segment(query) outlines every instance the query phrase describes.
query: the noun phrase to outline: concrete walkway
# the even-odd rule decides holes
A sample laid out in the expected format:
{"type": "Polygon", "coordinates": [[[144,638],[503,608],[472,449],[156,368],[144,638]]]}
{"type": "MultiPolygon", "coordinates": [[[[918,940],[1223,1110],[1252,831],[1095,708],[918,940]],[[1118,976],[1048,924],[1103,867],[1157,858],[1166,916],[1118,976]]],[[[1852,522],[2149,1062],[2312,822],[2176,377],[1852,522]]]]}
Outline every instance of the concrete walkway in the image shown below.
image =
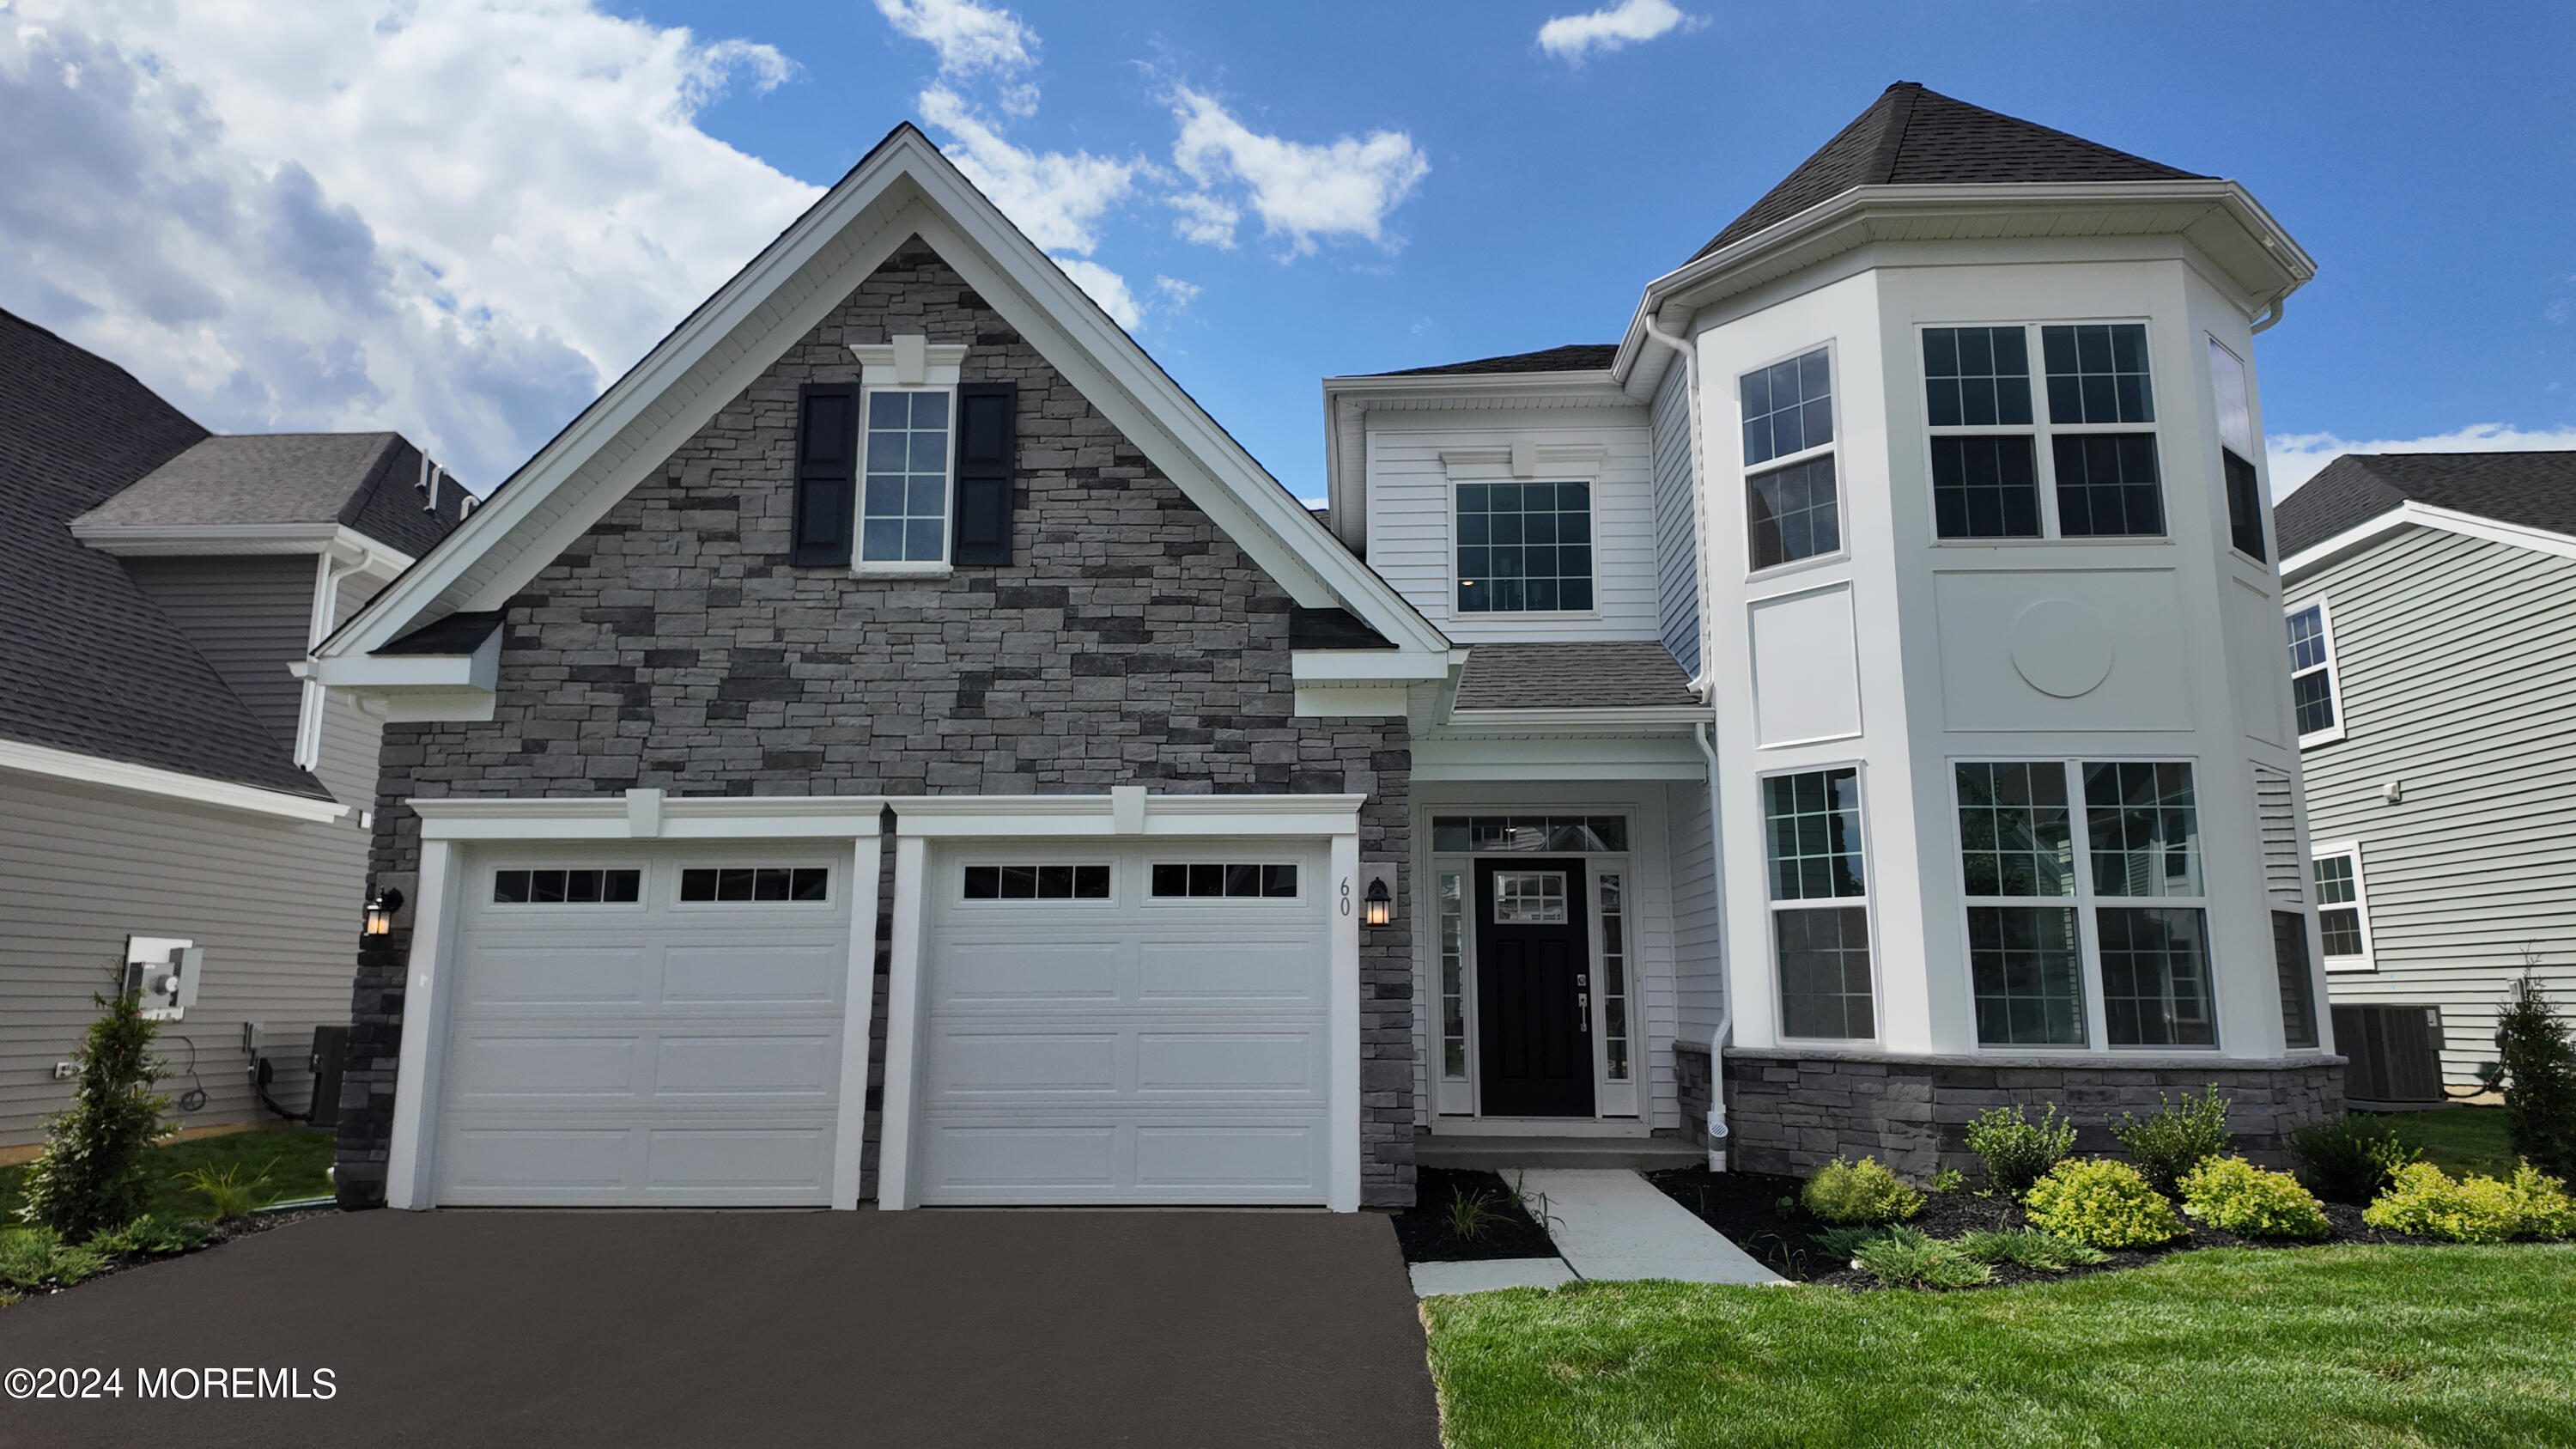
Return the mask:
{"type": "Polygon", "coordinates": [[[1534,1168],[1517,1174],[1517,1184],[1533,1217],[1545,1211],[1547,1229],[1570,1268],[1582,1278],[1620,1280],[1660,1279],[1702,1283],[1775,1284],[1785,1281],[1631,1170],[1534,1168]]]}
{"type": "Polygon", "coordinates": [[[1529,1258],[1417,1263],[1410,1265],[1409,1272],[1417,1297],[1478,1293],[1518,1287],[1557,1288],[1578,1276],[1558,1257],[1529,1258]]]}

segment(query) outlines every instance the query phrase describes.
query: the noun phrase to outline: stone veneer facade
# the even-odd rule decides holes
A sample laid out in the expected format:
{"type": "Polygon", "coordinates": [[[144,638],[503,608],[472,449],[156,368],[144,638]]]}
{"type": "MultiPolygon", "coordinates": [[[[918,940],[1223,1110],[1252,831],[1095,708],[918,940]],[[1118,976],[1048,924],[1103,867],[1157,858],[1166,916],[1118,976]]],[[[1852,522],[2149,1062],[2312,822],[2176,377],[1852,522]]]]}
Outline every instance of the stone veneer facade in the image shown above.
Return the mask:
{"type": "MultiPolygon", "coordinates": [[[[2109,1126],[2123,1112],[2145,1115],[2161,1106],[2160,1098],[2215,1088],[2230,1099],[2234,1150],[2270,1167],[2286,1166],[2284,1143],[2288,1129],[2342,1112],[2344,1057],[2327,1056],[2256,1063],[2213,1061],[2206,1066],[2098,1064],[2028,1056],[1904,1058],[1796,1050],[1728,1048],[1723,1065],[1731,1166],[1742,1171],[1801,1174],[1834,1157],[1869,1155],[1920,1182],[1940,1168],[1956,1168],[1976,1180],[1982,1169],[1963,1141],[1967,1122],[1991,1107],[2020,1104],[2034,1113],[2052,1101],[2076,1125],[2078,1153],[2118,1154],[2109,1126]]],[[[1685,1134],[1705,1146],[1710,1070],[1707,1049],[1680,1043],[1676,1048],[1685,1134]]]]}
{"type": "MultiPolygon", "coordinates": [[[[1408,871],[1410,750],[1403,720],[1296,718],[1287,596],[1059,373],[915,237],[532,583],[508,608],[495,719],[387,727],[372,864],[377,883],[414,888],[418,818],[400,803],[409,796],[580,796],[656,786],[677,795],[1100,793],[1124,783],[1170,793],[1362,793],[1361,856],[1408,871]],[[849,343],[881,343],[898,332],[969,345],[962,380],[1018,383],[1014,564],[932,578],[876,579],[786,564],[800,384],[859,378],[849,343]]],[[[1364,934],[1361,964],[1363,1202],[1398,1207],[1413,1201],[1412,941],[1399,922],[1364,934]]],[[[345,1206],[383,1201],[408,931],[360,952],[339,1146],[338,1192],[345,1206]]],[[[888,850],[880,922],[863,1196],[875,1193],[892,855],[888,850]]]]}

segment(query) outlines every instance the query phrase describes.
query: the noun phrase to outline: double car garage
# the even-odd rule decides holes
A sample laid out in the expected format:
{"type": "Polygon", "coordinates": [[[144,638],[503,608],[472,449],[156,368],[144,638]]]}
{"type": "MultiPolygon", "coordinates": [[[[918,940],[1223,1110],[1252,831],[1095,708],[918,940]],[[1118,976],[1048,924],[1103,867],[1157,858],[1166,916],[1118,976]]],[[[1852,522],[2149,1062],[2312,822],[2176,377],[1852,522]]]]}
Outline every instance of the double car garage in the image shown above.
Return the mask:
{"type": "Polygon", "coordinates": [[[890,891],[871,801],[771,801],[427,802],[412,991],[430,1004],[407,1015],[390,1196],[408,1206],[854,1206],[868,1165],[882,1206],[1028,1204],[1356,1204],[1356,931],[1343,900],[1356,849],[1354,797],[1146,797],[897,800],[890,891]],[[880,911],[889,912],[884,978],[875,974],[880,911]],[[870,1092],[872,1036],[883,1076],[870,1092]]]}

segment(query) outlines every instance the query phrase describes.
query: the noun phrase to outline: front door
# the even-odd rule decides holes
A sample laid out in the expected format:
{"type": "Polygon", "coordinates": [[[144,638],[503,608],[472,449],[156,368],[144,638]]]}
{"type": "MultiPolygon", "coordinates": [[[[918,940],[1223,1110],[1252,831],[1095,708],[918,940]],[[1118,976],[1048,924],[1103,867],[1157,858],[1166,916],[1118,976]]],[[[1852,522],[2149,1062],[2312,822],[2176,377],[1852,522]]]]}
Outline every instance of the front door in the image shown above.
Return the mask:
{"type": "Polygon", "coordinates": [[[1481,1047],[1481,1113],[1490,1116],[1591,1116],[1594,1112],[1594,1062],[1589,1030],[1590,971],[1583,860],[1514,858],[1477,861],[1477,968],[1481,1047]]]}

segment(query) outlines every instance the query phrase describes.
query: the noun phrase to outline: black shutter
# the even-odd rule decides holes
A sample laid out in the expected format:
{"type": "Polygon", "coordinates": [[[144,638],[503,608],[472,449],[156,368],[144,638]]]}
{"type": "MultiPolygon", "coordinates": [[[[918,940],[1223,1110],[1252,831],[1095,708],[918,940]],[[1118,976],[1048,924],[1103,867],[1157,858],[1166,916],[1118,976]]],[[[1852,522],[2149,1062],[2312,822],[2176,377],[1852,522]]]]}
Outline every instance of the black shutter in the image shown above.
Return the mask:
{"type": "Polygon", "coordinates": [[[958,419],[952,563],[958,566],[998,566],[1012,563],[1012,518],[1016,447],[1016,384],[1011,382],[963,383],[958,388],[958,419]]]}
{"type": "Polygon", "coordinates": [[[858,440],[859,386],[848,383],[807,385],[801,394],[790,564],[800,566],[847,566],[851,563],[858,440]]]}

